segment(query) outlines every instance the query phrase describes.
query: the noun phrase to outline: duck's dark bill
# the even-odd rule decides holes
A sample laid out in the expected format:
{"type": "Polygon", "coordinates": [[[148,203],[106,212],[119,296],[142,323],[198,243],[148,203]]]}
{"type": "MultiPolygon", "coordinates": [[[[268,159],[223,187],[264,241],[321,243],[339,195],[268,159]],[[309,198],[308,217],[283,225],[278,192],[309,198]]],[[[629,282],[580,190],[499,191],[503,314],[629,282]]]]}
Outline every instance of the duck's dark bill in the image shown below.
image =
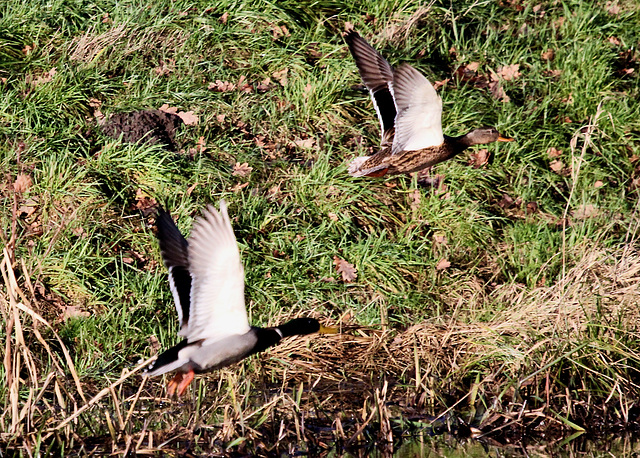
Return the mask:
{"type": "Polygon", "coordinates": [[[320,324],[320,328],[318,332],[320,334],[338,334],[339,332],[338,328],[333,327],[329,327],[321,325],[320,324]]]}
{"type": "Polygon", "coordinates": [[[502,142],[510,142],[515,140],[512,138],[504,137],[501,135],[499,135],[497,141],[502,142]]]}

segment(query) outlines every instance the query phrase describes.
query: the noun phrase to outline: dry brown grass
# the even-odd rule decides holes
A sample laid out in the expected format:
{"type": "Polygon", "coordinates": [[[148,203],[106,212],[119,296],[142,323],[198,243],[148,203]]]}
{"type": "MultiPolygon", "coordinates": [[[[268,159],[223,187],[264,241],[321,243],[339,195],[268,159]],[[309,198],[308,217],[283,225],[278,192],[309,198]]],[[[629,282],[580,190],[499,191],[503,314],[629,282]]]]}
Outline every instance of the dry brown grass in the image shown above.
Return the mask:
{"type": "Polygon", "coordinates": [[[394,438],[390,418],[419,418],[425,425],[458,419],[462,411],[477,428],[475,435],[503,432],[548,420],[545,427],[581,429],[589,414],[601,414],[603,405],[616,407],[619,423],[626,421],[640,391],[637,374],[640,313],[637,306],[640,254],[630,245],[619,250],[592,250],[555,285],[528,290],[515,285],[499,286],[490,297],[476,296],[477,300],[503,306],[503,310],[488,321],[478,322],[474,314],[488,305],[461,304],[451,315],[418,323],[404,330],[376,330],[345,322],[342,335],[291,339],[261,355],[258,365],[248,365],[243,378],[237,366],[202,378],[197,399],[184,403],[164,399],[158,379],[146,384],[136,373],[147,361],[130,371],[125,369],[118,380],[106,383],[99,393],[89,400],[66,348],[51,325],[37,313],[28,294],[29,284],[19,285],[14,272],[25,267],[19,260],[13,263],[6,247],[0,265],[5,287],[0,300],[7,338],[4,345],[5,411],[0,417],[2,442],[32,450],[39,443],[74,443],[84,451],[106,448],[113,452],[146,454],[189,441],[214,450],[237,439],[240,449],[270,453],[292,443],[322,448],[335,439],[351,447],[373,440],[383,444],[394,438]],[[91,430],[109,432],[90,447],[77,432],[91,422],[91,430]],[[564,376],[571,367],[581,367],[582,398],[564,376]],[[53,362],[48,373],[41,370],[43,357],[53,362]],[[62,351],[51,350],[51,338],[62,351]],[[317,433],[318,424],[329,428],[317,433]]]}

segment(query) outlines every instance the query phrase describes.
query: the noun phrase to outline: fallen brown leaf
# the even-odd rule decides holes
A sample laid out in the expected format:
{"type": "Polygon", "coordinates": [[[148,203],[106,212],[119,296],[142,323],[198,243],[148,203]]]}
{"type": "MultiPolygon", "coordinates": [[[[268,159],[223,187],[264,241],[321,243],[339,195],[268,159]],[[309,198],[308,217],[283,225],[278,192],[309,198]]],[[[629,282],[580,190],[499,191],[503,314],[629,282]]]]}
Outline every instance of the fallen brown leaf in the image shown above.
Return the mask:
{"type": "Polygon", "coordinates": [[[240,184],[241,183],[239,183],[233,186],[233,187],[229,190],[233,192],[237,192],[243,189],[249,185],[249,183],[248,182],[240,184]]]}
{"type": "Polygon", "coordinates": [[[199,121],[198,115],[195,115],[193,111],[184,112],[182,111],[178,111],[178,108],[174,107],[170,107],[169,105],[165,103],[158,109],[161,111],[179,116],[186,125],[197,125],[199,121]]]}
{"type": "Polygon", "coordinates": [[[265,92],[268,91],[273,88],[273,86],[272,81],[270,77],[267,77],[257,85],[256,89],[261,92],[265,92]]]}
{"type": "Polygon", "coordinates": [[[613,0],[615,1],[607,1],[605,5],[605,8],[609,14],[614,15],[618,15],[620,12],[620,8],[617,0],[613,0]]]}
{"type": "Polygon", "coordinates": [[[451,264],[446,258],[442,258],[436,265],[436,270],[444,270],[450,267],[452,265],[451,264]]]}
{"type": "Polygon", "coordinates": [[[51,68],[49,71],[38,77],[32,82],[32,84],[37,85],[39,84],[51,82],[54,76],[56,75],[57,71],[56,67],[51,68]]]}
{"type": "Polygon", "coordinates": [[[584,219],[596,216],[601,212],[592,204],[584,204],[577,207],[572,213],[573,217],[580,219],[584,219]]]}
{"type": "Polygon", "coordinates": [[[551,158],[556,158],[562,155],[562,150],[559,150],[554,147],[550,147],[547,149],[547,153],[550,159],[551,158]]]}
{"type": "Polygon", "coordinates": [[[242,163],[236,162],[236,163],[233,168],[233,172],[232,175],[234,176],[245,177],[250,175],[253,168],[248,165],[248,163],[242,163]]]}
{"type": "Polygon", "coordinates": [[[508,209],[514,205],[514,201],[512,197],[505,193],[504,192],[501,199],[498,203],[499,206],[504,209],[508,209]]]}
{"type": "Polygon", "coordinates": [[[185,125],[197,125],[199,121],[199,116],[195,115],[193,111],[189,111],[187,112],[180,112],[176,113],[182,120],[183,121],[185,125]]]}
{"type": "Polygon", "coordinates": [[[475,61],[466,65],[466,70],[473,72],[477,72],[479,68],[480,63],[475,61]]]}
{"type": "Polygon", "coordinates": [[[541,56],[542,60],[546,61],[550,61],[554,59],[555,55],[555,52],[551,49],[550,48],[546,51],[541,53],[541,56]]]}
{"type": "Polygon", "coordinates": [[[499,81],[492,81],[489,86],[491,93],[495,99],[500,100],[505,103],[510,103],[510,97],[506,93],[502,87],[499,81]]]}
{"type": "Polygon", "coordinates": [[[223,24],[226,24],[228,20],[229,14],[228,12],[224,12],[219,19],[219,22],[223,24]]]}
{"type": "Polygon", "coordinates": [[[594,188],[596,188],[596,189],[601,187],[604,186],[604,182],[600,180],[597,180],[594,184],[594,188]]]}
{"type": "Polygon", "coordinates": [[[19,174],[13,184],[14,191],[18,193],[23,193],[29,190],[33,183],[32,178],[27,174],[19,174]]]}
{"type": "Polygon", "coordinates": [[[154,212],[158,205],[156,200],[143,191],[140,187],[136,191],[136,203],[135,205],[136,209],[140,210],[144,216],[148,216],[150,214],[154,212]]]}
{"type": "Polygon", "coordinates": [[[186,193],[187,195],[191,195],[197,186],[198,184],[198,182],[196,182],[188,188],[187,187],[186,193]]]}
{"type": "Polygon", "coordinates": [[[482,167],[487,164],[490,156],[489,150],[484,148],[479,150],[469,155],[469,165],[470,165],[477,169],[482,167]]]}
{"type": "Polygon", "coordinates": [[[277,81],[283,86],[286,86],[288,82],[287,76],[288,74],[288,68],[284,68],[283,70],[277,71],[272,74],[273,78],[277,81]]]}
{"type": "Polygon", "coordinates": [[[448,241],[446,236],[441,234],[435,234],[434,237],[434,241],[436,244],[443,245],[447,246],[448,241]]]}
{"type": "Polygon", "coordinates": [[[293,142],[296,146],[301,148],[308,149],[313,147],[315,143],[315,139],[310,137],[311,138],[294,140],[293,142]]]}
{"type": "Polygon", "coordinates": [[[335,255],[333,258],[336,269],[339,274],[341,274],[343,282],[350,283],[354,281],[357,277],[357,273],[356,269],[353,264],[351,264],[335,255]]]}
{"type": "Polygon", "coordinates": [[[236,87],[236,85],[228,81],[217,80],[214,82],[212,82],[208,84],[208,89],[211,90],[218,92],[228,92],[233,91],[236,87]]]}
{"type": "Polygon", "coordinates": [[[160,61],[160,64],[155,68],[154,69],[154,73],[155,71],[156,75],[161,76],[167,75],[173,72],[175,68],[175,59],[169,58],[165,61],[160,61]]]}
{"type": "Polygon", "coordinates": [[[498,68],[497,74],[501,77],[506,81],[509,81],[517,78],[521,75],[519,71],[519,64],[511,64],[513,65],[508,65],[498,68]]]}
{"type": "Polygon", "coordinates": [[[435,81],[433,85],[434,89],[438,90],[441,87],[445,86],[450,80],[451,79],[447,78],[446,79],[438,81],[435,81]]]}
{"type": "Polygon", "coordinates": [[[279,26],[281,25],[272,25],[271,29],[273,38],[274,41],[279,39],[279,38],[283,36],[288,37],[290,36],[290,33],[288,29],[285,25],[279,26]]]}
{"type": "Polygon", "coordinates": [[[549,165],[551,169],[552,170],[557,173],[561,172],[564,168],[565,167],[564,163],[560,160],[553,160],[555,161],[551,161],[549,165]]]}
{"type": "Polygon", "coordinates": [[[90,317],[90,312],[82,311],[80,307],[74,306],[66,306],[62,316],[63,321],[67,322],[66,321],[71,318],[81,318],[90,317]]]}

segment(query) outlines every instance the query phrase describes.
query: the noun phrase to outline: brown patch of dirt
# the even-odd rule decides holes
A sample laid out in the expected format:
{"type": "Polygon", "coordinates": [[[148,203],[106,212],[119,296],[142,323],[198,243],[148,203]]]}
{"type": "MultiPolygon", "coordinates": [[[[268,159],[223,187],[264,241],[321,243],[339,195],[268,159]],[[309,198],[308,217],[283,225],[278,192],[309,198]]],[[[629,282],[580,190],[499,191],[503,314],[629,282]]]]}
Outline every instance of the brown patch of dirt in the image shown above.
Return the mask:
{"type": "Polygon", "coordinates": [[[122,140],[129,143],[134,143],[142,140],[146,143],[151,144],[164,144],[169,151],[177,151],[177,146],[175,142],[175,135],[177,131],[184,123],[182,119],[177,114],[164,112],[159,110],[143,110],[129,113],[120,113],[112,115],[102,128],[104,133],[109,136],[116,139],[122,137],[122,140]]]}

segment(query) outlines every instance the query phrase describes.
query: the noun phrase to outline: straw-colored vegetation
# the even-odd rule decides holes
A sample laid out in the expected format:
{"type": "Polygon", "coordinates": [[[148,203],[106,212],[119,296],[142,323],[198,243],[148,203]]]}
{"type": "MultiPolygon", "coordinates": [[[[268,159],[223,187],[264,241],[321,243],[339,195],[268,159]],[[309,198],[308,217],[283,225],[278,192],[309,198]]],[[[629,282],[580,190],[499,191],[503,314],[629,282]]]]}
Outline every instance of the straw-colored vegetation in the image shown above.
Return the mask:
{"type": "Polygon", "coordinates": [[[233,453],[262,454],[366,450],[376,443],[385,454],[411,433],[447,431],[493,444],[539,437],[565,438],[585,430],[592,434],[637,429],[640,392],[638,205],[640,141],[638,57],[640,13],[635,2],[525,1],[401,2],[336,2],[72,1],[0,2],[0,117],[1,325],[5,329],[0,370],[0,448],[20,455],[233,453]],[[162,378],[141,378],[142,363],[177,341],[175,312],[152,228],[155,203],[170,209],[185,235],[202,206],[227,199],[246,270],[247,300],[252,324],[267,325],[305,314],[344,328],[339,336],[295,338],[237,365],[199,377],[183,400],[166,400],[162,378]],[[445,134],[454,135],[489,124],[517,141],[478,148],[432,169],[427,176],[377,180],[348,178],[345,165],[354,157],[371,153],[378,142],[378,122],[340,34],[348,21],[395,65],[409,62],[438,84],[443,101],[445,134]],[[105,136],[100,127],[111,114],[164,106],[181,111],[187,122],[176,134],[176,153],[156,144],[130,144],[105,136]]]}

